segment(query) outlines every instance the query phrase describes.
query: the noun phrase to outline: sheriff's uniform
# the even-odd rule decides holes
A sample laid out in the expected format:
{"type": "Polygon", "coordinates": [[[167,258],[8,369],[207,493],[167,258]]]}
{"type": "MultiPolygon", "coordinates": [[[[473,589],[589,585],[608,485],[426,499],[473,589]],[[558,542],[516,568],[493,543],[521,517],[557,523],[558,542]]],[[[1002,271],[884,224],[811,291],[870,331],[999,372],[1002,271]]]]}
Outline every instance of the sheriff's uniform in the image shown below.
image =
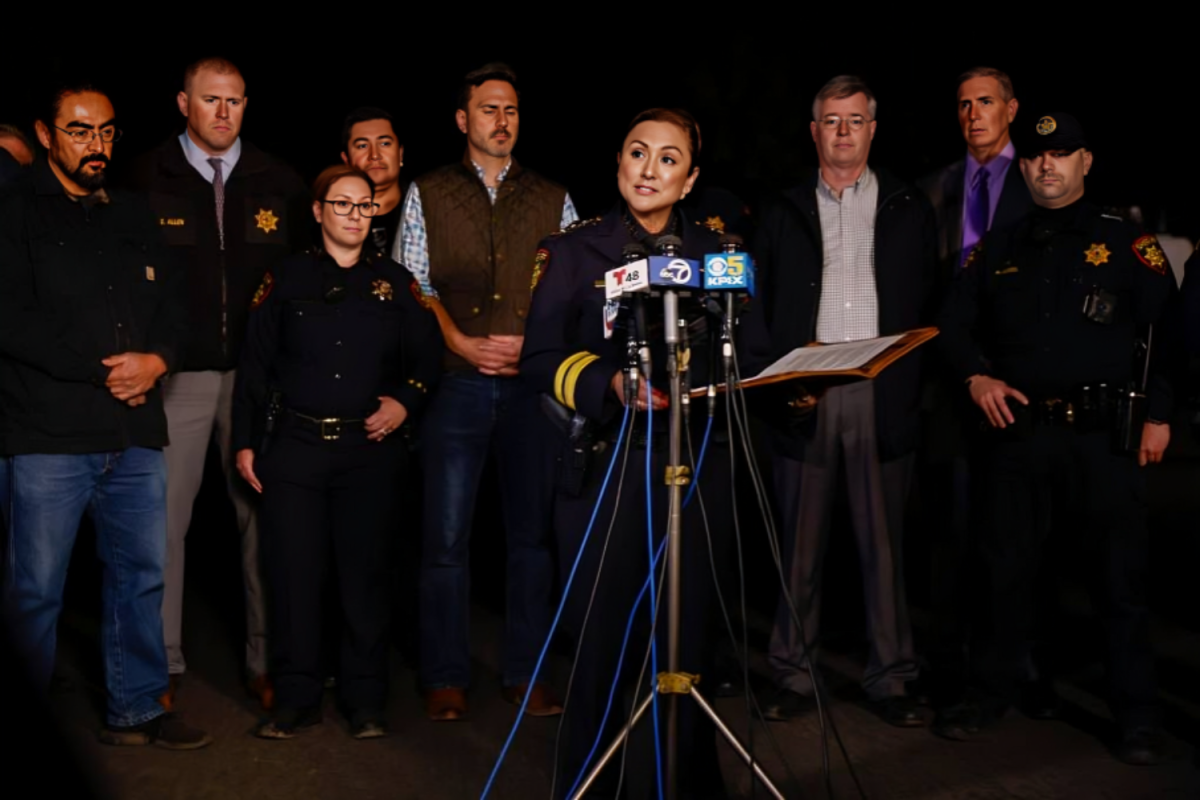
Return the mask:
{"type": "Polygon", "coordinates": [[[285,260],[265,278],[253,301],[234,399],[234,449],[256,448],[255,471],[263,486],[261,510],[272,615],[272,670],[280,712],[319,712],[323,677],[319,671],[321,592],[331,547],[344,616],[340,690],[347,708],[363,716],[382,716],[386,686],[387,562],[388,537],[393,532],[395,489],[407,466],[406,449],[399,431],[379,441],[368,441],[364,423],[380,407],[380,397],[392,397],[408,410],[407,422],[416,418],[441,367],[442,341],[435,317],[415,300],[410,273],[380,253],[345,269],[324,253],[303,253],[285,260]],[[264,430],[264,420],[274,418],[273,431],[264,430]]]}
{"type": "MultiPolygon", "coordinates": [[[[1028,397],[1029,406],[1009,401],[1017,423],[988,433],[983,477],[989,504],[982,546],[991,575],[990,642],[977,656],[983,681],[996,696],[1015,701],[1034,615],[1034,583],[1048,536],[1077,529],[1088,569],[1103,589],[1098,607],[1108,626],[1109,680],[1113,713],[1126,731],[1154,723],[1155,694],[1145,586],[1147,543],[1145,476],[1135,457],[1114,447],[1123,417],[1119,401],[1143,379],[1136,343],[1155,324],[1146,403],[1149,422],[1166,422],[1172,404],[1167,365],[1175,343],[1162,320],[1176,286],[1168,263],[1154,236],[1081,200],[1059,209],[1039,208],[1015,225],[989,233],[969,256],[941,314],[939,343],[960,380],[979,374],[998,378],[1028,397]],[[1071,505],[1057,505],[1065,494],[1071,505]]],[[[1143,421],[1135,420],[1133,442],[1139,443],[1143,421]]]]}

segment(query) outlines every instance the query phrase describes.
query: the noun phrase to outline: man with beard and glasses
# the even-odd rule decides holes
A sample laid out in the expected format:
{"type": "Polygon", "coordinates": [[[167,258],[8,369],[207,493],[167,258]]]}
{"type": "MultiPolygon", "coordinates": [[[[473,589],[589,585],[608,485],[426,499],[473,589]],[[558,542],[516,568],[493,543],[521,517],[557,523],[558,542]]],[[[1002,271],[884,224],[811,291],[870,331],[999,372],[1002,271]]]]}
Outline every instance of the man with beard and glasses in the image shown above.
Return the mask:
{"type": "Polygon", "coordinates": [[[182,649],[182,613],[185,570],[185,538],[192,520],[193,504],[201,486],[210,441],[215,439],[241,539],[246,622],[245,667],[248,686],[266,710],[273,705],[273,690],[267,676],[267,624],[255,500],[237,473],[231,444],[233,387],[252,298],[271,265],[309,244],[312,224],[307,191],[296,171],[239,136],[248,101],[245,80],[235,64],[222,58],[204,58],[185,68],[182,89],[175,98],[179,113],[186,117],[186,129],[135,162],[135,184],[149,194],[166,243],[184,268],[189,326],[180,366],[164,384],[164,399],[171,444],[167,449],[167,559],[163,619],[171,682],[165,701],[170,704],[187,665],[182,649]]]}
{"type": "Polygon", "coordinates": [[[436,313],[446,344],[444,372],[421,432],[425,487],[420,599],[421,683],[425,691],[427,716],[438,721],[464,718],[470,669],[468,643],[468,544],[478,486],[489,452],[497,454],[507,546],[507,622],[503,673],[504,699],[519,704],[529,692],[528,714],[546,716],[560,713],[562,708],[547,686],[529,682],[550,621],[550,592],[554,566],[549,549],[552,455],[549,436],[536,396],[523,388],[517,369],[531,292],[540,270],[534,254],[540,239],[577,219],[574,207],[564,188],[519,165],[511,155],[519,127],[516,75],[504,64],[489,64],[468,74],[461,85],[456,121],[468,144],[463,159],[416,179],[406,197],[393,256],[414,274],[425,304],[436,313]]]}
{"type": "Polygon", "coordinates": [[[80,521],[86,511],[95,524],[97,552],[104,570],[100,636],[107,691],[107,720],[100,741],[115,745],[155,744],[172,749],[195,749],[209,744],[209,735],[185,725],[159,703],[168,683],[161,614],[166,537],[166,426],[160,381],[179,364],[179,347],[187,323],[182,313],[181,275],[162,246],[150,208],[137,196],[108,190],[106,177],[114,143],[120,136],[110,98],[90,86],[76,85],[58,90],[36,124],[37,137],[49,155],[0,194],[0,384],[0,453],[9,457],[11,487],[8,554],[4,577],[4,608],[25,664],[37,685],[47,687],[55,661],[56,631],[66,574],[80,521]]]}

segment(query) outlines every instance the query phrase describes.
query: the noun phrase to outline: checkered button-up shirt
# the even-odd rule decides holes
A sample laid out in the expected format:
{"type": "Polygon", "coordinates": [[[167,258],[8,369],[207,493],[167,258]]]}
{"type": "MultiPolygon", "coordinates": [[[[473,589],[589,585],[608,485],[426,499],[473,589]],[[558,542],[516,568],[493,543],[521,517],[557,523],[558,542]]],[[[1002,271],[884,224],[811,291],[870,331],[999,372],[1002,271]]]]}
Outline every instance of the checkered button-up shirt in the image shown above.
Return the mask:
{"type": "Polygon", "coordinates": [[[874,270],[875,218],[878,195],[878,180],[868,167],[854,184],[845,188],[839,198],[821,176],[816,191],[824,252],[823,259],[822,288],[817,321],[817,340],[824,343],[860,340],[878,337],[878,303],[874,270]]]}
{"type": "MultiPolygon", "coordinates": [[[[393,259],[408,268],[415,278],[424,297],[437,298],[438,294],[429,279],[430,271],[429,251],[424,212],[417,183],[413,181],[406,195],[403,206],[401,230],[394,243],[392,255],[393,259]]],[[[509,162],[498,174],[495,186],[486,186],[486,174],[483,168],[472,162],[477,176],[487,190],[490,202],[494,205],[499,185],[505,180],[513,162],[509,162]]],[[[569,194],[565,195],[560,227],[565,228],[579,218],[569,194]]]]}

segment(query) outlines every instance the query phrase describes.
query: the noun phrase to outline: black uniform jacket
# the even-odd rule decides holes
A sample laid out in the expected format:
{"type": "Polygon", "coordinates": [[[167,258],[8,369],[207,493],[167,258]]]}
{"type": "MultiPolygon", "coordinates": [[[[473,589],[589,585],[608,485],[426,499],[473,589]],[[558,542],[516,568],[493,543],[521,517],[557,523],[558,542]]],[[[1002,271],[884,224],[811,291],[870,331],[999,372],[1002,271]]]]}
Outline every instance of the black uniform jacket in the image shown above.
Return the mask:
{"type": "Polygon", "coordinates": [[[302,250],[312,242],[313,221],[310,196],[295,170],[242,139],[242,152],[232,171],[225,176],[224,251],[220,247],[213,186],[190,165],[176,136],[135,161],[132,178],[138,188],[148,193],[165,240],[186,268],[188,334],[182,370],[227,370],[236,367],[252,296],[269,267],[290,254],[302,250]]]}
{"type": "Polygon", "coordinates": [[[411,273],[380,252],[372,255],[350,268],[341,268],[324,252],[312,251],[288,257],[269,273],[255,296],[235,386],[233,443],[237,450],[257,445],[270,391],[281,390],[283,407],[316,418],[364,419],[379,409],[379,397],[390,396],[406,407],[410,419],[416,419],[441,372],[443,342],[435,315],[417,302],[411,273]]]}
{"type": "Polygon", "coordinates": [[[160,389],[151,389],[144,405],[133,408],[115,399],[104,385],[110,371],[101,360],[125,352],[156,353],[172,371],[179,367],[179,345],[187,325],[182,312],[182,275],[162,242],[149,207],[140,195],[109,190],[107,203],[76,202],[68,197],[47,163],[41,159],[0,193],[0,445],[3,454],[78,454],[119,450],[132,446],[159,448],[168,443],[160,389]]]}
{"type": "MultiPolygon", "coordinates": [[[[1131,223],[1104,214],[1083,200],[1060,210],[1039,209],[1007,229],[990,231],[969,257],[940,314],[938,344],[960,381],[978,373],[994,376],[1032,398],[1059,397],[1084,384],[1106,382],[1115,386],[1141,377],[1135,374],[1135,341],[1141,329],[1152,323],[1165,335],[1170,328],[1165,316],[1176,289],[1170,266],[1158,242],[1131,223]],[[1112,323],[1102,324],[1084,316],[1085,299],[1098,287],[1116,298],[1112,323]]],[[[1177,337],[1156,335],[1148,400],[1149,417],[1166,421],[1171,409],[1171,381],[1177,337]]]]}
{"type": "MultiPolygon", "coordinates": [[[[622,249],[634,241],[623,221],[620,206],[598,220],[580,224],[540,242],[535,269],[535,288],[527,320],[520,369],[528,386],[601,423],[609,422],[622,405],[609,386],[615,373],[626,367],[626,339],[620,331],[605,340],[605,272],[623,264],[622,249]]],[[[705,254],[720,252],[718,234],[678,213],[681,222],[679,232],[683,242],[682,256],[702,262],[705,254]]],[[[661,300],[647,299],[646,304],[653,365],[652,386],[666,392],[665,347],[661,321],[661,300]]],[[[696,387],[707,381],[707,328],[694,322],[690,327],[692,382],[696,387]]],[[[684,299],[680,304],[682,317],[699,320],[698,302],[684,299]]]]}
{"type": "MultiPolygon", "coordinates": [[[[816,341],[816,325],[822,290],[824,260],[820,221],[816,198],[818,175],[816,170],[804,183],[784,193],[782,197],[764,207],[754,247],[758,268],[758,289],[771,344],[772,360],[816,341]]],[[[882,170],[876,170],[879,186],[875,225],[875,268],[879,335],[897,334],[929,323],[936,255],[934,218],[928,202],[921,193],[882,170]]],[[[919,426],[920,350],[891,365],[875,380],[876,430],[880,457],[885,460],[911,452],[917,444],[919,426]]],[[[800,459],[805,442],[815,425],[815,414],[807,425],[808,435],[791,435],[780,431],[774,445],[785,454],[800,459]]]]}

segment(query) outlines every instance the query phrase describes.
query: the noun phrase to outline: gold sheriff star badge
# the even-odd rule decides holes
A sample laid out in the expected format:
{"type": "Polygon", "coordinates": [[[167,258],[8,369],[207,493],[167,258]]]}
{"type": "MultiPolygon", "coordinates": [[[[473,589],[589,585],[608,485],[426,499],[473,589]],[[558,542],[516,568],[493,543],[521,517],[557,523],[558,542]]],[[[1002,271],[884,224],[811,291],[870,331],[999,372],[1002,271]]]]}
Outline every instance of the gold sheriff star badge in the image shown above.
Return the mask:
{"type": "Polygon", "coordinates": [[[391,301],[393,298],[393,289],[391,284],[387,280],[381,279],[377,279],[372,282],[372,287],[371,294],[377,297],[382,301],[391,301]]]}
{"type": "Polygon", "coordinates": [[[1098,244],[1094,243],[1085,252],[1086,261],[1090,264],[1098,266],[1108,262],[1111,253],[1108,249],[1105,244],[1101,243],[1098,244]]]}
{"type": "Polygon", "coordinates": [[[265,233],[269,233],[278,230],[279,217],[274,214],[272,210],[260,208],[258,213],[254,218],[257,224],[257,227],[265,233]]]}

